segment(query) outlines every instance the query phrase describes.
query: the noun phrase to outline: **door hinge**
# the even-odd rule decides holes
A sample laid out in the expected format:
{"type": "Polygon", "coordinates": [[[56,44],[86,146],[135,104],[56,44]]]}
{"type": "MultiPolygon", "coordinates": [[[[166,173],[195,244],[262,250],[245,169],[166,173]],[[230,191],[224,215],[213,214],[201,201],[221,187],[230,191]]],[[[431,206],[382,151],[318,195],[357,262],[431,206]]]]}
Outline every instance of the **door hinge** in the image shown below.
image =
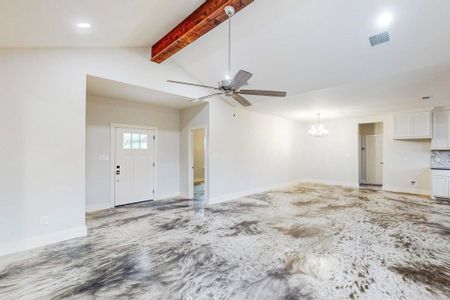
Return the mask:
{"type": "Polygon", "coordinates": [[[156,138],[155,134],[153,137],[153,140],[157,139],[156,138]]]}
{"type": "Polygon", "coordinates": [[[155,163],[153,161],[153,167],[155,167],[155,163]]]}
{"type": "Polygon", "coordinates": [[[153,188],[153,194],[155,194],[155,190],[153,188]]]}

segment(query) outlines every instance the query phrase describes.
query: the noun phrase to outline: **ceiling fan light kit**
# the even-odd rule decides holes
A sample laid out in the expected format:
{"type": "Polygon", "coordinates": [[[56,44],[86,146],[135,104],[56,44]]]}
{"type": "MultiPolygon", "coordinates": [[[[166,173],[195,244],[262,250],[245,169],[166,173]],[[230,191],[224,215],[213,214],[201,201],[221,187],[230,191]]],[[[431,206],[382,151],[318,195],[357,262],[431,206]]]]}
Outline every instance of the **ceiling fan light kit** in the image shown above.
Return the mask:
{"type": "Polygon", "coordinates": [[[230,97],[240,104],[245,107],[251,106],[253,104],[241,95],[245,95],[279,97],[286,97],[287,93],[283,91],[252,90],[241,89],[241,87],[248,85],[248,81],[253,75],[249,72],[240,69],[232,79],[231,77],[231,19],[235,12],[234,6],[227,6],[223,9],[228,17],[228,72],[224,80],[218,81],[218,88],[215,87],[178,81],[168,80],[168,82],[206,88],[216,91],[215,93],[191,100],[193,102],[202,101],[215,96],[225,96],[230,97]]]}

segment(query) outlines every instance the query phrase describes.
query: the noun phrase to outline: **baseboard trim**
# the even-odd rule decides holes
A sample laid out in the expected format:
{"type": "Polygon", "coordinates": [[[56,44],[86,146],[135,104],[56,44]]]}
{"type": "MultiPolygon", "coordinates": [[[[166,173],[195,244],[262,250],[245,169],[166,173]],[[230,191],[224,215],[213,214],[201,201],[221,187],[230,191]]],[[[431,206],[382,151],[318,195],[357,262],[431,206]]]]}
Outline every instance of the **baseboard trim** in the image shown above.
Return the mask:
{"type": "Polygon", "coordinates": [[[100,204],[96,204],[88,205],[86,207],[86,212],[88,212],[88,213],[97,211],[102,210],[113,208],[113,206],[111,206],[111,203],[98,203],[100,204]]]}
{"type": "Polygon", "coordinates": [[[180,198],[185,199],[189,199],[190,197],[188,193],[180,193],[180,198]]]}
{"type": "MultiPolygon", "coordinates": [[[[384,191],[400,193],[416,194],[417,195],[431,196],[431,192],[427,190],[426,190],[411,188],[394,187],[388,186],[382,186],[382,190],[384,191]]],[[[355,183],[341,181],[325,180],[303,179],[299,182],[304,183],[312,183],[336,186],[341,186],[355,188],[359,188],[359,184],[355,183]]]]}
{"type": "Polygon", "coordinates": [[[359,188],[359,186],[357,183],[344,181],[327,180],[307,179],[302,179],[301,178],[300,183],[306,183],[319,184],[335,186],[341,186],[355,188],[359,188]]]}
{"type": "Polygon", "coordinates": [[[176,193],[169,193],[158,195],[155,197],[155,200],[161,200],[173,198],[177,198],[180,197],[180,193],[178,192],[176,193]]]}
{"type": "MultiPolygon", "coordinates": [[[[234,200],[254,194],[263,192],[271,190],[279,189],[303,183],[321,184],[325,185],[336,186],[350,187],[351,188],[359,189],[359,184],[356,182],[329,180],[305,179],[296,180],[282,184],[257,188],[251,190],[214,197],[209,199],[208,204],[216,204],[230,201],[234,200]]],[[[384,186],[382,188],[383,192],[384,191],[400,193],[417,194],[415,195],[431,196],[431,191],[421,189],[384,186]]]]}
{"type": "MultiPolygon", "coordinates": [[[[87,205],[86,208],[86,212],[88,212],[89,213],[107,209],[114,208],[110,203],[102,203],[100,204],[87,205]]],[[[155,196],[155,201],[167,199],[180,197],[180,193],[178,192],[174,193],[168,193],[155,196]]]]}
{"type": "Polygon", "coordinates": [[[0,256],[2,256],[36,248],[63,241],[75,238],[87,236],[87,226],[82,226],[69,229],[35,237],[12,242],[8,243],[0,248],[0,256]]]}
{"type": "Polygon", "coordinates": [[[284,188],[298,184],[302,182],[301,180],[295,180],[293,181],[292,181],[281,184],[276,185],[257,188],[240,192],[228,194],[222,196],[218,196],[210,198],[208,201],[208,205],[221,203],[239,199],[240,198],[255,194],[264,192],[272,190],[280,189],[284,188]]]}
{"type": "Polygon", "coordinates": [[[383,186],[382,189],[384,191],[400,193],[415,194],[419,195],[430,196],[431,198],[431,191],[419,189],[411,188],[401,188],[397,187],[383,186]]]}

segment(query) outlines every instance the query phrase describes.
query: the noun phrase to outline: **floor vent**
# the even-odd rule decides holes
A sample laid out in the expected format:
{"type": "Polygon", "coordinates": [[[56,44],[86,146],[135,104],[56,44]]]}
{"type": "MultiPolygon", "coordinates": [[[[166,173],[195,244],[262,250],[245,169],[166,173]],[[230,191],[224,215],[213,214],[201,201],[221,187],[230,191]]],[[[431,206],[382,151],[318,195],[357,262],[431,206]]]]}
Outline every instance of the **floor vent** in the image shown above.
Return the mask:
{"type": "Polygon", "coordinates": [[[385,43],[390,41],[390,37],[389,32],[385,32],[369,37],[370,43],[372,47],[380,44],[385,43]]]}

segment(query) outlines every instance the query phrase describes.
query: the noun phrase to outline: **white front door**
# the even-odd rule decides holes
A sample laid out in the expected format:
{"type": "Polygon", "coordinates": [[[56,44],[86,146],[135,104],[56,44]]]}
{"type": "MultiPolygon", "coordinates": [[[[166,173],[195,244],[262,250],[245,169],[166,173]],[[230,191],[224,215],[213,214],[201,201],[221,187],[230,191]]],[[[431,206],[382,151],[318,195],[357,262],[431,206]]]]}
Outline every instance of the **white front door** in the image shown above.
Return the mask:
{"type": "Polygon", "coordinates": [[[382,151],[382,135],[367,135],[366,138],[366,183],[371,184],[382,185],[383,160],[382,151]]]}
{"type": "Polygon", "coordinates": [[[125,128],[116,128],[115,163],[115,205],[121,205],[154,199],[154,156],[155,152],[154,131],[152,130],[125,128]]]}

